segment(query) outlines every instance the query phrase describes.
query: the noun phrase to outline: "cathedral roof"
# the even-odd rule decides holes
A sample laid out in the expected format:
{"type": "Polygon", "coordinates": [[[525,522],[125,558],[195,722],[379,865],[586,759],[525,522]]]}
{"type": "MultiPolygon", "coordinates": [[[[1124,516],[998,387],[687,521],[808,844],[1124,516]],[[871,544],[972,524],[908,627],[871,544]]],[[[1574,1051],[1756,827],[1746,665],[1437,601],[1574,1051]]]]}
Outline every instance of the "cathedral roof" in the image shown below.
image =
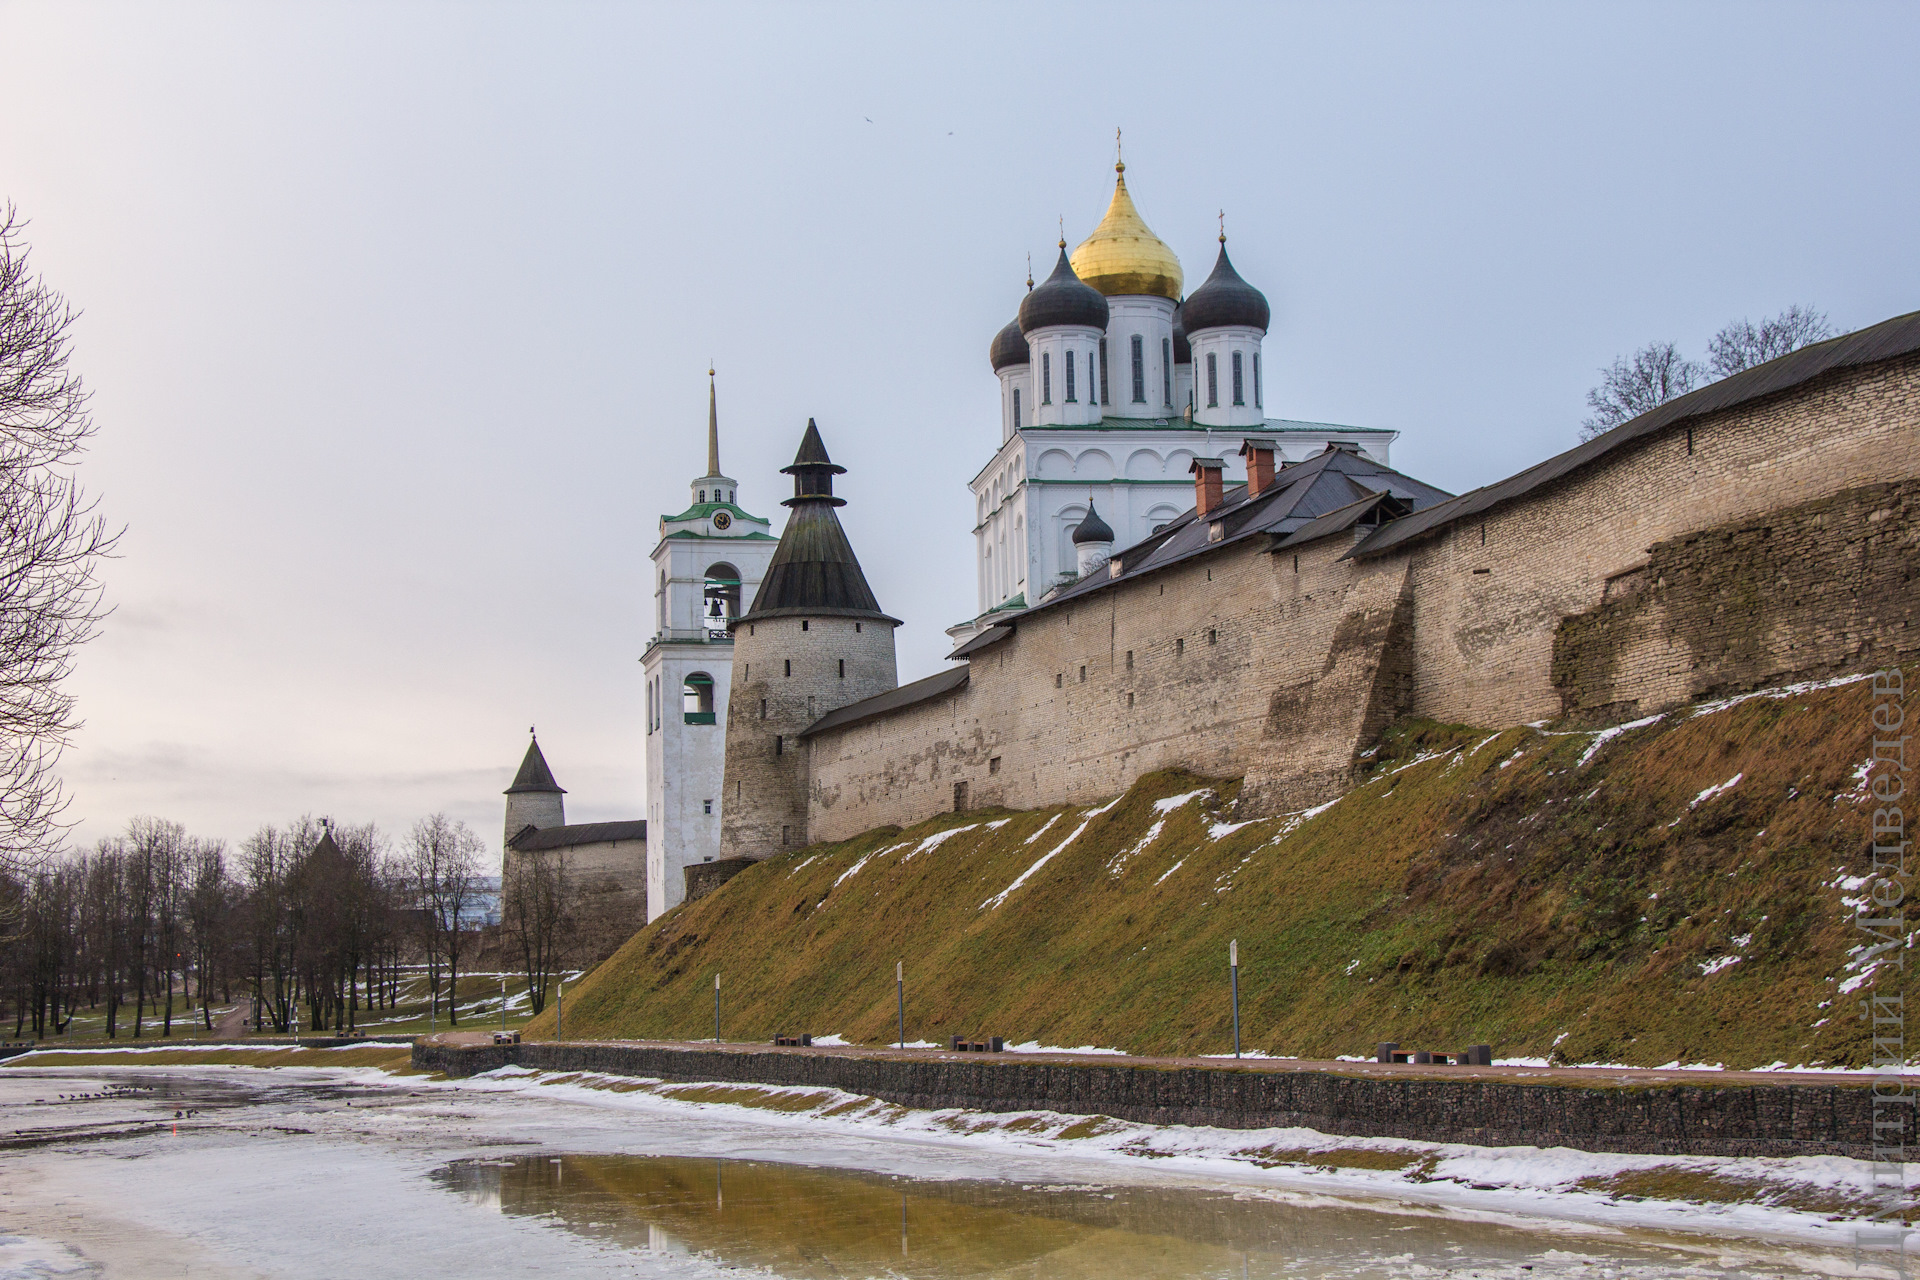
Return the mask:
{"type": "Polygon", "coordinates": [[[793,510],[749,611],[730,621],[730,627],[761,618],[784,616],[844,616],[870,618],[898,625],[898,621],[882,613],[834,510],[845,502],[832,494],[832,476],[846,471],[830,460],[815,423],[811,419],[793,464],[781,470],[795,477],[795,496],[783,503],[793,510]]]}
{"type": "Polygon", "coordinates": [[[1105,297],[1079,279],[1071,266],[1062,240],[1056,266],[1048,278],[1026,295],[1019,308],[1019,325],[1024,335],[1046,327],[1071,325],[1105,329],[1110,312],[1105,297]]]}
{"type": "Polygon", "coordinates": [[[1124,178],[1125,163],[1116,163],[1115,189],[1107,212],[1095,230],[1072,254],[1071,266],[1080,279],[1106,296],[1141,295],[1179,300],[1183,279],[1180,263],[1172,250],[1147,227],[1133,203],[1124,178]]]}
{"type": "Polygon", "coordinates": [[[997,333],[990,346],[990,358],[995,374],[1007,367],[1031,363],[1028,343],[1021,331],[1017,316],[997,333]]]}
{"type": "Polygon", "coordinates": [[[558,785],[535,738],[530,744],[512,784],[504,794],[539,792],[565,794],[565,790],[558,785]]]}
{"type": "Polygon", "coordinates": [[[1071,540],[1076,546],[1086,543],[1111,543],[1115,536],[1111,527],[1098,515],[1096,507],[1090,497],[1088,514],[1074,530],[1071,540]]]}
{"type": "Polygon", "coordinates": [[[1208,279],[1184,301],[1181,317],[1188,335],[1210,329],[1233,326],[1249,326],[1265,332],[1270,322],[1270,307],[1264,295],[1238,275],[1228,257],[1223,234],[1216,264],[1208,279]]]}

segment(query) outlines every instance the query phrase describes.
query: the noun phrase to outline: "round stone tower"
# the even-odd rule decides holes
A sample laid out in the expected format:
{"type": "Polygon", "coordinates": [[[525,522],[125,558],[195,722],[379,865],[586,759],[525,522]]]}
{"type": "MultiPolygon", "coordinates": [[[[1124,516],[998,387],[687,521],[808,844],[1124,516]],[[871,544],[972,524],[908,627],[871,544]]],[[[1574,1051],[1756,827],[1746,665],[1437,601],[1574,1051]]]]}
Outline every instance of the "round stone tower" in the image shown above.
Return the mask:
{"type": "Polygon", "coordinates": [[[720,847],[722,858],[763,857],[807,843],[809,757],[804,731],[826,713],[898,687],[893,631],[900,621],[881,612],[834,510],[845,502],[832,494],[832,477],[846,469],[831,463],[815,423],[810,420],[794,462],[782,471],[794,477],[795,495],[783,503],[793,511],[750,609],[729,624],[734,643],[729,697],[720,847]]]}
{"type": "Polygon", "coordinates": [[[557,783],[537,743],[537,737],[533,737],[511,786],[506,790],[505,823],[503,849],[510,846],[515,836],[528,826],[544,829],[565,826],[563,797],[566,792],[557,783]]]}

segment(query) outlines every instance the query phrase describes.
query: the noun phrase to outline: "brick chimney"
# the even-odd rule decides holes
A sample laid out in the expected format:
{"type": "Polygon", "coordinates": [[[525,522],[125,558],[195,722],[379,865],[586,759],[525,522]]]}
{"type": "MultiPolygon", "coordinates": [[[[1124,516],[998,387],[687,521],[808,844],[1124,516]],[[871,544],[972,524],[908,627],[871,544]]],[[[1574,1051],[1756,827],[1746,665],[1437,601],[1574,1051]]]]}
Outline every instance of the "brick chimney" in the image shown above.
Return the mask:
{"type": "Polygon", "coordinates": [[[1268,490],[1273,484],[1275,475],[1273,446],[1269,440],[1248,439],[1243,442],[1240,452],[1246,461],[1247,483],[1247,498],[1251,500],[1268,490]]]}
{"type": "Polygon", "coordinates": [[[1195,458],[1190,469],[1195,476],[1196,518],[1203,519],[1222,505],[1224,459],[1219,458],[1195,458]]]}

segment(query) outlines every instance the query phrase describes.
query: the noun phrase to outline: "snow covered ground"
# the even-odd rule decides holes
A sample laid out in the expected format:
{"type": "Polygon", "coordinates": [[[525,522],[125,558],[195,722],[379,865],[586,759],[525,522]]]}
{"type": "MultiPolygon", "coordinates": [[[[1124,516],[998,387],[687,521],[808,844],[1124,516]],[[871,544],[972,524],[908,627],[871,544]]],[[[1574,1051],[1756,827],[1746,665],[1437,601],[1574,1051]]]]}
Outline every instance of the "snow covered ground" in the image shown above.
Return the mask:
{"type": "Polygon", "coordinates": [[[1305,1130],[1235,1131],[1137,1125],[1076,1116],[917,1112],[825,1091],[675,1085],[507,1070],[465,1081],[433,1082],[364,1069],[33,1066],[31,1055],[0,1071],[0,1276],[150,1276],[529,1275],[686,1277],[720,1275],[1060,1276],[1111,1275],[1608,1277],[1874,1275],[1849,1257],[1850,1223],[1767,1200],[1849,1192],[1865,1173],[1850,1160],[1695,1161],[1332,1138],[1305,1130]],[[1660,1168],[1753,1188],[1750,1197],[1713,1205],[1627,1198],[1591,1187],[1660,1168]],[[733,1203],[662,1199],[695,1161],[735,1187],[733,1203]],[[756,1219],[751,1187],[771,1169],[806,1172],[756,1219]],[[899,1197],[898,1216],[870,1222],[876,1185],[899,1197]],[[1020,1262],[981,1260],[982,1241],[1018,1249],[1020,1262]],[[664,1174],[647,1161],[681,1161],[664,1174]]]}

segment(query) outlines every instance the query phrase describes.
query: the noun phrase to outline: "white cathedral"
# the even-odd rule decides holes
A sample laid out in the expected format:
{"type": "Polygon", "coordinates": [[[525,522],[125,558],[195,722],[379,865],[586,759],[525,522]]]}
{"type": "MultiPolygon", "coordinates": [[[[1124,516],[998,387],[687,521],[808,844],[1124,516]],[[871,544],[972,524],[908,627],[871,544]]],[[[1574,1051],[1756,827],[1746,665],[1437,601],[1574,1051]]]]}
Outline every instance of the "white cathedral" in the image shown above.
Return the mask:
{"type": "MultiPolygon", "coordinates": [[[[1265,296],[1237,274],[1227,255],[1224,230],[1211,275],[1188,296],[1179,259],[1140,218],[1117,162],[1114,192],[1103,220],[1070,255],[1062,238],[1053,272],[1022,298],[1017,316],[992,339],[989,358],[1001,388],[999,448],[973,481],[978,582],[977,616],[947,630],[957,645],[1064,586],[1191,506],[1193,460],[1224,459],[1227,481],[1245,480],[1242,441],[1268,439],[1279,462],[1303,460],[1341,443],[1386,466],[1395,431],[1266,417],[1263,348],[1271,312],[1265,296]]],[[[719,856],[733,642],[727,623],[750,607],[778,544],[768,522],[735,504],[735,481],[720,472],[716,394],[710,383],[707,473],[691,482],[689,508],[662,518],[654,563],[654,632],[644,652],[646,817],[643,824],[644,866],[630,869],[631,888],[644,887],[649,922],[685,899],[687,868],[719,856]]],[[[507,847],[587,847],[587,841],[523,827],[507,847]]]]}

